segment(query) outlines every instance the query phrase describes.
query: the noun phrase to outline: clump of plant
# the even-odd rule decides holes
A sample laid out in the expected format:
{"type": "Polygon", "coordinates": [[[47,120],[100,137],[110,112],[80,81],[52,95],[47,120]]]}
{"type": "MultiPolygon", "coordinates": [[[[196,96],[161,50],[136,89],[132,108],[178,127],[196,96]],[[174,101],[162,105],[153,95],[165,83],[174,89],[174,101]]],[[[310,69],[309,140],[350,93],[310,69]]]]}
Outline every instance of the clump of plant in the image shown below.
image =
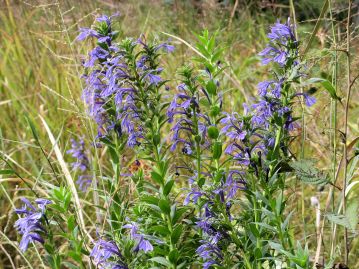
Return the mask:
{"type": "Polygon", "coordinates": [[[96,45],[89,53],[84,65],[83,79],[86,84],[82,95],[89,116],[94,120],[97,128],[96,144],[88,146],[82,137],[79,141],[74,139],[68,154],[75,160],[72,165],[80,192],[96,192],[101,200],[98,228],[94,231],[81,226],[75,212],[69,192],[62,186],[54,190],[49,199],[36,199],[37,208],[28,199],[23,199],[24,207],[15,211],[22,217],[15,224],[21,236],[20,249],[25,252],[32,241],[42,243],[47,254],[47,264],[55,269],[62,266],[88,268],[86,264],[93,264],[98,268],[254,268],[311,268],[309,246],[297,241],[294,235],[297,228],[291,225],[292,212],[287,209],[288,178],[295,173],[302,179],[321,178],[321,185],[328,183],[327,178],[307,161],[299,162],[290,149],[294,131],[299,125],[294,110],[300,100],[310,107],[316,102],[315,98],[305,91],[298,92],[294,86],[307,76],[308,70],[299,57],[299,41],[295,38],[294,27],[289,20],[283,24],[278,22],[270,28],[268,46],[259,54],[264,65],[272,64],[271,79],[258,83],[258,98],[240,108],[227,108],[223,98],[226,93],[222,82],[226,66],[223,62],[223,49],[216,44],[216,36],[205,31],[199,36],[195,49],[198,55],[179,68],[176,76],[165,78],[162,58],[175,50],[173,45],[144,37],[119,39],[119,34],[113,27],[114,16],[102,15],[92,28],[82,28],[78,40],[95,39],[96,45]],[[100,149],[104,157],[113,165],[101,175],[91,170],[92,152],[100,149]],[[58,252],[56,246],[57,240],[66,241],[71,246],[67,253],[58,252]],[[124,155],[131,155],[131,161],[124,159],[124,155]],[[133,164],[137,169],[128,169],[133,164]]]}

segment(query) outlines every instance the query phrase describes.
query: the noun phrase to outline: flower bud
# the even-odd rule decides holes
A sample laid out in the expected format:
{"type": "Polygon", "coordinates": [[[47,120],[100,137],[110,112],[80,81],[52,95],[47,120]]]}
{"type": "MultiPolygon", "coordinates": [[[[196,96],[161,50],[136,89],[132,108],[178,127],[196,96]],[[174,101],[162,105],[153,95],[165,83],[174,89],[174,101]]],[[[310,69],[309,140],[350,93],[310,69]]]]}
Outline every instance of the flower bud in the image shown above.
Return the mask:
{"type": "Polygon", "coordinates": [[[214,181],[216,182],[220,182],[223,176],[224,171],[225,170],[221,169],[215,174],[214,181]]]}
{"type": "Polygon", "coordinates": [[[208,136],[212,139],[217,139],[219,135],[219,131],[217,127],[215,126],[210,126],[208,129],[208,136]]]}
{"type": "Polygon", "coordinates": [[[214,117],[218,115],[219,115],[220,111],[220,107],[218,105],[214,105],[213,107],[212,105],[210,112],[210,116],[214,117]]]}

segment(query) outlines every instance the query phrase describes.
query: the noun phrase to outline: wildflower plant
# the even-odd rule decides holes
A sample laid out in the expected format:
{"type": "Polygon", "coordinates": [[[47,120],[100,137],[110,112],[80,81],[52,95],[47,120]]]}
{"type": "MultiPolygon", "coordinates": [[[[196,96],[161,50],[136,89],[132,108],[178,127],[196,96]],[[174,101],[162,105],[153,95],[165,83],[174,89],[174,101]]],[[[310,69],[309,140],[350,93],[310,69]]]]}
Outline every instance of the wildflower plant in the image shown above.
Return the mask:
{"type": "Polygon", "coordinates": [[[97,17],[94,27],[81,29],[77,41],[94,40],[96,45],[88,54],[83,64],[85,86],[82,95],[88,114],[97,126],[96,142],[92,147],[85,143],[85,137],[71,141],[71,148],[66,152],[72,160],[72,170],[78,177],[78,188],[85,194],[90,192],[99,193],[100,201],[97,207],[96,231],[88,231],[87,240],[76,216],[66,216],[66,212],[73,212],[71,196],[64,187],[55,188],[50,200],[36,199],[37,208],[24,198],[25,207],[15,210],[20,216],[15,225],[21,236],[20,248],[23,252],[35,241],[43,244],[52,258],[53,269],[64,264],[86,268],[86,262],[100,268],[124,269],[131,268],[218,268],[310,268],[308,246],[295,241],[294,228],[289,224],[293,212],[288,212],[287,180],[295,170],[295,157],[290,148],[294,130],[299,126],[295,112],[295,105],[302,100],[308,106],[315,104],[315,98],[308,93],[297,91],[295,85],[307,76],[308,69],[299,57],[299,43],[294,32],[294,27],[289,20],[284,24],[277,22],[270,29],[267,46],[260,54],[262,64],[272,66],[269,80],[258,83],[258,95],[240,108],[228,108],[224,102],[226,70],[229,66],[224,63],[224,50],[216,42],[216,34],[210,35],[207,30],[197,36],[198,42],[193,48],[197,56],[178,69],[176,76],[168,78],[162,58],[176,50],[170,41],[160,43],[157,39],[142,35],[138,38],[120,38],[120,32],[114,29],[115,15],[97,17]],[[93,170],[91,152],[100,150],[103,157],[109,159],[112,167],[99,176],[93,170]],[[72,249],[65,255],[56,254],[54,237],[69,241],[72,249]],[[55,223],[59,224],[58,228],[51,227],[55,223]],[[137,169],[129,169],[132,163],[137,169]],[[70,256],[71,262],[64,262],[70,256]]]}

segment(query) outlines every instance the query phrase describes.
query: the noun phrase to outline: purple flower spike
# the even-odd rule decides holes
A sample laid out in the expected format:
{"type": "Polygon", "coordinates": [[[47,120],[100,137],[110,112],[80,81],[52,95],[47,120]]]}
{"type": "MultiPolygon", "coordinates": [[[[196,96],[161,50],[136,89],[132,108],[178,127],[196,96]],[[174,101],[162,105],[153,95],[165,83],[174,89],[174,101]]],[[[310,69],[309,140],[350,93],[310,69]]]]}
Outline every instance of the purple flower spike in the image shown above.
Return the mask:
{"type": "Polygon", "coordinates": [[[297,46],[297,42],[291,26],[289,19],[286,24],[282,24],[278,22],[275,25],[271,27],[271,31],[268,35],[270,42],[266,48],[258,54],[262,57],[262,64],[266,65],[272,61],[277,63],[281,66],[285,66],[287,62],[291,56],[289,52],[290,48],[290,44],[297,46]]]}
{"type": "Polygon", "coordinates": [[[86,191],[87,189],[91,184],[92,180],[92,176],[91,175],[87,175],[84,173],[89,172],[90,166],[89,160],[86,153],[85,147],[85,143],[83,138],[80,138],[79,141],[74,140],[76,139],[71,139],[71,144],[72,148],[66,152],[69,154],[74,158],[77,160],[71,164],[73,170],[78,171],[81,173],[81,174],[76,182],[82,191],[86,191]]]}
{"type": "Polygon", "coordinates": [[[22,238],[19,246],[21,251],[25,252],[28,248],[29,244],[36,241],[42,244],[44,243],[44,239],[42,238],[41,234],[46,233],[46,231],[42,224],[42,221],[46,210],[46,206],[52,203],[52,202],[46,199],[37,199],[35,200],[37,204],[38,208],[35,208],[27,198],[21,198],[24,204],[24,206],[20,209],[15,209],[15,213],[23,216],[16,221],[14,226],[22,236],[22,238]]]}
{"type": "Polygon", "coordinates": [[[153,247],[151,243],[147,240],[146,240],[144,235],[139,233],[138,232],[138,224],[134,222],[131,222],[131,223],[124,225],[123,228],[128,229],[130,229],[130,232],[131,238],[137,242],[137,244],[134,248],[133,251],[136,252],[143,250],[145,253],[153,251],[153,247]]]}
{"type": "Polygon", "coordinates": [[[153,247],[151,243],[147,240],[143,238],[143,235],[139,240],[137,247],[133,250],[136,252],[137,252],[141,250],[145,252],[145,253],[153,251],[153,247]]]}
{"type": "Polygon", "coordinates": [[[102,239],[99,239],[95,244],[90,254],[98,268],[102,268],[105,269],[110,268],[115,269],[113,268],[122,269],[128,269],[128,267],[125,262],[122,261],[123,257],[118,247],[115,242],[111,241],[106,241],[102,239]]]}

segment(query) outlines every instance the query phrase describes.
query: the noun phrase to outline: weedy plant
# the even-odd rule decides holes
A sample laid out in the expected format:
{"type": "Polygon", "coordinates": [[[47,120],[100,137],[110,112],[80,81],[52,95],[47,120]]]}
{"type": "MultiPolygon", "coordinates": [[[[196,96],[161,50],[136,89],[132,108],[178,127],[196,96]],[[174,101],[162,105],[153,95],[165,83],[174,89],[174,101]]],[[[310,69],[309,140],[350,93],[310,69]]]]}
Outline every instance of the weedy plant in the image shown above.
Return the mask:
{"type": "MultiPolygon", "coordinates": [[[[30,243],[42,244],[46,255],[43,263],[52,268],[170,268],[174,269],[187,268],[310,268],[314,266],[306,240],[299,242],[295,236],[298,227],[291,224],[292,211],[288,209],[288,179],[294,175],[306,183],[325,185],[330,183],[329,178],[315,167],[311,160],[298,161],[291,149],[291,143],[295,138],[293,134],[300,124],[295,114],[296,106],[302,102],[310,108],[316,101],[311,92],[297,91],[301,86],[321,82],[332,93],[328,80],[308,79],[310,71],[298,52],[300,44],[296,37],[295,26],[290,20],[284,23],[277,22],[270,28],[268,46],[259,54],[263,65],[271,65],[271,79],[258,83],[258,96],[249,103],[243,103],[243,109],[230,111],[225,103],[223,81],[227,66],[223,59],[223,48],[216,43],[216,34],[210,35],[208,30],[197,36],[198,42],[193,48],[198,55],[177,70],[177,79],[163,77],[163,57],[175,50],[170,41],[161,44],[157,39],[149,40],[144,34],[137,39],[127,38],[121,40],[113,24],[118,14],[111,16],[99,16],[93,28],[82,28],[77,40],[96,39],[96,47],[91,50],[83,64],[84,68],[83,80],[85,84],[82,96],[89,114],[97,126],[96,143],[91,145],[80,135],[72,140],[72,148],[66,152],[75,161],[71,164],[79,191],[85,193],[93,190],[97,194],[98,206],[93,208],[98,214],[96,231],[83,225],[79,209],[73,202],[73,193],[64,186],[56,187],[48,199],[35,198],[36,206],[26,198],[21,199],[25,206],[15,212],[20,216],[15,225],[22,238],[19,246],[22,252],[31,251],[30,243]],[[101,152],[101,158],[108,158],[113,166],[99,175],[91,169],[97,158],[94,152],[101,152]],[[57,250],[60,242],[69,246],[65,253],[57,250]]],[[[330,216],[338,225],[343,218],[330,216]]],[[[340,99],[334,94],[333,99],[340,99]]]]}

